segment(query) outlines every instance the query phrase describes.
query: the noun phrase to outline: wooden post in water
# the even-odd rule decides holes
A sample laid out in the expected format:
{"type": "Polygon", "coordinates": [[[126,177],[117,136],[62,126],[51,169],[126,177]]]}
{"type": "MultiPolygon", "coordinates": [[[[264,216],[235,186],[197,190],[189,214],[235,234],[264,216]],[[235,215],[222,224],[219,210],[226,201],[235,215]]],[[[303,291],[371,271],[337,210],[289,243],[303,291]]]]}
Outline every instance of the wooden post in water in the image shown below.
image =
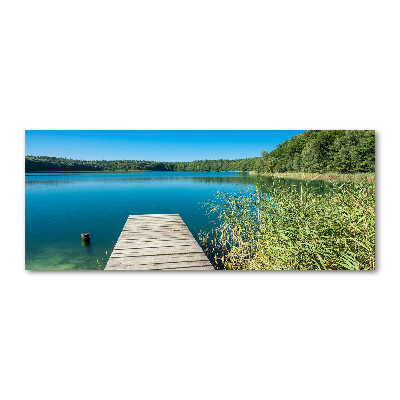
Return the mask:
{"type": "Polygon", "coordinates": [[[89,246],[90,244],[90,238],[89,233],[83,233],[81,234],[82,240],[82,246],[89,246]]]}

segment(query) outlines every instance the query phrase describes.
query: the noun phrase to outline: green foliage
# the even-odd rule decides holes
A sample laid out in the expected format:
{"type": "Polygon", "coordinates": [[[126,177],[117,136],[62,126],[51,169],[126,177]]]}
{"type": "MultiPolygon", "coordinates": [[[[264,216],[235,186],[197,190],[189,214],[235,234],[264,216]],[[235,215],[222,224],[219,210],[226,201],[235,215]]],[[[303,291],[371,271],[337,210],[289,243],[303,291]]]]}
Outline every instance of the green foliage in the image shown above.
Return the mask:
{"type": "Polygon", "coordinates": [[[322,193],[310,189],[307,184],[287,187],[276,179],[268,194],[263,194],[257,189],[253,192],[233,194],[219,193],[209,207],[209,212],[217,215],[219,228],[210,232],[202,233],[203,244],[207,241],[207,252],[212,255],[216,266],[226,269],[254,269],[305,270],[375,269],[375,185],[372,181],[334,183],[322,193]]]}
{"type": "Polygon", "coordinates": [[[277,146],[277,148],[269,153],[265,152],[262,153],[261,164],[259,170],[263,172],[300,172],[323,173],[335,172],[342,173],[375,172],[375,131],[347,130],[310,130],[292,138],[277,146]]]}
{"type": "Polygon", "coordinates": [[[68,159],[64,158],[41,156],[25,156],[25,168],[26,172],[41,171],[134,171],[168,171],[215,172],[238,171],[248,171],[255,170],[258,158],[231,160],[205,160],[189,162],[162,162],[129,160],[118,160],[114,161],[100,160],[89,161],[68,159]]]}

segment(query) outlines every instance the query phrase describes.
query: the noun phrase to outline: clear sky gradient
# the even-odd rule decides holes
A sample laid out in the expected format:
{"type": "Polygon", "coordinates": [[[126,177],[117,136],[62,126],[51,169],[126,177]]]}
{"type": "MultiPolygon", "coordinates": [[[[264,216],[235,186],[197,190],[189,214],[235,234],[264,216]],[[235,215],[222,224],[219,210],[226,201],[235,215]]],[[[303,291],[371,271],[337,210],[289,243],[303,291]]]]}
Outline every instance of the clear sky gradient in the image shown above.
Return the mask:
{"type": "Polygon", "coordinates": [[[138,160],[161,161],[189,161],[209,159],[230,159],[247,158],[260,156],[262,151],[271,151],[279,144],[288,139],[304,132],[303,130],[259,130],[255,131],[235,130],[176,130],[152,131],[148,130],[126,131],[118,131],[59,130],[27,130],[25,136],[25,155],[65,157],[73,159],[92,160],[138,160]]]}

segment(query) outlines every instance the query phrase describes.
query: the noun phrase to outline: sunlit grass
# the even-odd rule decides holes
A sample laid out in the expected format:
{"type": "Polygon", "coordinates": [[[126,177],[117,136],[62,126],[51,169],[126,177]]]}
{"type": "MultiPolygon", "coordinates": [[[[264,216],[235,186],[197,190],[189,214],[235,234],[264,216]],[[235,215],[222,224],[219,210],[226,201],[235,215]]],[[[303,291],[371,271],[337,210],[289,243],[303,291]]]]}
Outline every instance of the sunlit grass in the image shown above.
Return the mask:
{"type": "MultiPolygon", "coordinates": [[[[264,172],[259,175],[278,178],[284,178],[307,179],[309,180],[314,179],[320,180],[341,181],[346,181],[350,180],[361,181],[375,181],[375,173],[358,173],[348,174],[338,173],[332,172],[319,174],[319,173],[293,172],[280,172],[282,173],[274,172],[275,173],[268,172],[264,172]]],[[[251,171],[252,174],[258,174],[254,171],[251,171]]]]}
{"type": "Polygon", "coordinates": [[[297,185],[285,187],[279,179],[274,179],[273,187],[268,189],[268,194],[262,193],[258,189],[248,192],[243,192],[236,194],[218,193],[209,205],[209,212],[217,216],[218,228],[209,232],[203,231],[199,237],[201,243],[218,268],[227,269],[309,270],[375,270],[375,183],[367,181],[337,182],[326,188],[323,194],[311,189],[303,182],[298,189],[297,185]]]}

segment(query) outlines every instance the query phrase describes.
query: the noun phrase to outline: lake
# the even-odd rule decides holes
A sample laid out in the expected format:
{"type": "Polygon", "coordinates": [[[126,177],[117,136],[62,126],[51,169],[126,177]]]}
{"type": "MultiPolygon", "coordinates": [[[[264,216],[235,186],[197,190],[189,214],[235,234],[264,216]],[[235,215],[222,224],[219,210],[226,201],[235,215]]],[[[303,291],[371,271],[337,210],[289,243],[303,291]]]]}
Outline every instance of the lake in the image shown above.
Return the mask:
{"type": "Polygon", "coordinates": [[[208,172],[144,172],[82,172],[54,173],[25,173],[25,249],[26,269],[59,270],[100,269],[99,265],[104,267],[129,214],[178,213],[196,239],[201,228],[213,226],[212,217],[207,215],[206,205],[217,191],[235,192],[252,188],[257,184],[257,176],[246,173],[208,172]],[[81,233],[90,232],[91,246],[82,246],[81,233]]]}

